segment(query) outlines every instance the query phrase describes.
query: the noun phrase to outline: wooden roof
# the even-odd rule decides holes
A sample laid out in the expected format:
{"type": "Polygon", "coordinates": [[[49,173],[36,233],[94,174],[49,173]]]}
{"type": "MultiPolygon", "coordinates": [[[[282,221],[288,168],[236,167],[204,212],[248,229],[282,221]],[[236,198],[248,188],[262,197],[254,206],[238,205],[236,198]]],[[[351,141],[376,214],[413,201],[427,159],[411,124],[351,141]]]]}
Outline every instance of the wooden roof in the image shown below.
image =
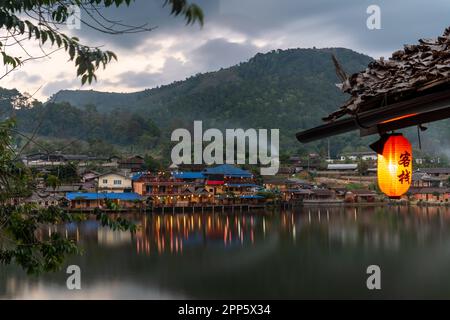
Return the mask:
{"type": "MultiPolygon", "coordinates": [[[[420,39],[417,45],[405,45],[404,49],[394,52],[388,60],[382,58],[370,63],[366,70],[347,77],[342,69],[338,72],[343,82],[337,86],[345,93],[349,93],[351,97],[340,109],[326,117],[324,121],[333,121],[346,115],[353,115],[357,113],[423,95],[440,87],[447,85],[450,79],[450,27],[445,30],[444,34],[436,39],[420,39]]],[[[338,70],[340,65],[336,60],[338,70]]]]}

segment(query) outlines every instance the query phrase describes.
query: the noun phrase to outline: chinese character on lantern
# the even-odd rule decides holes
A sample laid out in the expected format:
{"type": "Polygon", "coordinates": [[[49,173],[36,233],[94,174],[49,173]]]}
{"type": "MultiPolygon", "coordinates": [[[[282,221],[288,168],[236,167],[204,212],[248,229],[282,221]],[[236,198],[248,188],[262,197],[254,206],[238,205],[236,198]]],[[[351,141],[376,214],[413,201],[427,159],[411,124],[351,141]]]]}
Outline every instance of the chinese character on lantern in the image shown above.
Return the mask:
{"type": "Polygon", "coordinates": [[[399,198],[409,190],[412,180],[412,148],[410,143],[402,134],[393,134],[386,137],[378,158],[378,183],[381,191],[391,198],[399,198]]]}
{"type": "Polygon", "coordinates": [[[409,184],[410,182],[410,172],[407,170],[403,171],[402,172],[399,176],[398,175],[399,180],[401,183],[402,185],[404,182],[409,184]]]}
{"type": "Polygon", "coordinates": [[[408,152],[406,151],[400,155],[400,159],[399,164],[400,165],[404,167],[409,167],[411,160],[411,154],[408,152]]]}

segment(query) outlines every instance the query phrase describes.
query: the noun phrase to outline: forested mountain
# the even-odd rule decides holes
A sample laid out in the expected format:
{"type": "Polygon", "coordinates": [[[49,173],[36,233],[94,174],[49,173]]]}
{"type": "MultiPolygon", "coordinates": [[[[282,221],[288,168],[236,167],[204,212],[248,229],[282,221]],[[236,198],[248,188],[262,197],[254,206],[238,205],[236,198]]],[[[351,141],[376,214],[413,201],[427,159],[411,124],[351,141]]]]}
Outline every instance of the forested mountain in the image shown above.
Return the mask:
{"type": "Polygon", "coordinates": [[[294,49],[276,51],[266,54],[259,54],[245,63],[215,72],[197,75],[184,81],[176,82],[170,85],[132,94],[103,93],[91,91],[60,91],[56,97],[57,101],[66,102],[78,107],[82,107],[88,104],[94,104],[99,112],[107,112],[116,109],[122,109],[136,111],[152,116],[157,122],[167,124],[176,119],[186,122],[200,119],[214,126],[266,127],[270,125],[282,125],[292,128],[303,128],[319,122],[318,115],[323,116],[336,108],[345,98],[334,85],[338,81],[330,55],[334,53],[348,72],[354,72],[365,68],[372,59],[347,49],[294,49]]]}
{"type": "MultiPolygon", "coordinates": [[[[194,120],[203,120],[204,129],[212,127],[221,129],[230,128],[279,128],[281,133],[282,153],[297,153],[312,150],[324,153],[328,146],[327,140],[304,146],[296,141],[295,132],[321,124],[321,118],[338,108],[347,97],[334,86],[338,82],[331,56],[333,52],[348,74],[365,69],[371,58],[348,49],[334,48],[330,49],[301,49],[279,50],[264,54],[258,54],[247,62],[225,69],[195,76],[169,85],[134,93],[105,93],[93,91],[60,91],[45,104],[35,102],[32,109],[29,103],[24,107],[9,108],[16,116],[20,130],[29,131],[39,125],[38,135],[65,139],[98,140],[111,144],[145,150],[160,150],[168,147],[172,130],[176,128],[191,128],[194,120]]],[[[358,132],[330,138],[331,154],[335,155],[343,151],[367,147],[369,140],[359,138],[358,132]]],[[[430,130],[430,139],[438,140],[438,145],[445,145],[450,130],[446,122],[433,126],[438,129],[430,130]]],[[[1,97],[13,94],[7,90],[0,93],[1,97]]],[[[4,112],[6,106],[0,105],[4,112]]]]}
{"type": "Polygon", "coordinates": [[[69,90],[62,90],[53,95],[48,101],[63,102],[67,102],[74,106],[83,109],[87,105],[94,105],[98,111],[104,113],[109,112],[115,109],[126,108],[129,106],[135,106],[138,102],[139,98],[145,96],[145,92],[131,93],[123,93],[101,92],[90,90],[73,91],[69,90]]]}
{"type": "Polygon", "coordinates": [[[364,69],[372,58],[347,49],[337,48],[335,49],[302,49],[280,50],[258,55],[246,62],[230,68],[195,76],[170,85],[131,94],[102,93],[91,91],[61,91],[54,97],[56,101],[67,102],[79,108],[92,103],[100,113],[108,113],[114,110],[127,110],[127,112],[138,112],[141,116],[151,118],[163,132],[180,127],[190,128],[194,120],[203,120],[205,128],[211,127],[220,128],[281,128],[282,144],[294,148],[299,147],[294,135],[297,130],[310,127],[319,123],[321,117],[336,109],[346,98],[334,85],[338,82],[331,56],[333,52],[348,72],[354,72],[364,69]]]}

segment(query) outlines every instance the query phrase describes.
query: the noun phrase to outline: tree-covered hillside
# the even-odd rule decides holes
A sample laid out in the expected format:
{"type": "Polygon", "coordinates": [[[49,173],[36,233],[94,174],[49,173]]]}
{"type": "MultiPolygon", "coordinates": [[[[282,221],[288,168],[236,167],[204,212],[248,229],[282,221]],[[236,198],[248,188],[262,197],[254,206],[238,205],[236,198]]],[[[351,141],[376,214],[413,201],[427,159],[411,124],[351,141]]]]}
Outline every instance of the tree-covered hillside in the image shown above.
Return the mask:
{"type": "Polygon", "coordinates": [[[223,129],[228,128],[280,128],[284,147],[293,148],[299,147],[295,139],[295,131],[319,124],[321,117],[336,109],[346,98],[334,85],[338,82],[331,56],[333,52],[348,72],[354,72],[364,69],[372,58],[347,49],[337,48],[335,49],[302,49],[280,50],[258,55],[246,62],[230,68],[199,75],[170,85],[131,94],[99,93],[92,91],[60,91],[56,97],[57,101],[66,101],[80,108],[87,104],[94,104],[100,112],[110,112],[115,109],[137,112],[144,117],[150,117],[164,132],[179,127],[190,128],[194,120],[203,120],[205,128],[212,127],[223,129]]]}
{"type": "MultiPolygon", "coordinates": [[[[62,139],[77,139],[85,141],[100,141],[134,150],[150,150],[156,154],[170,149],[170,134],[174,128],[191,128],[194,120],[203,120],[205,130],[211,127],[223,129],[230,128],[279,128],[281,132],[281,153],[286,154],[304,153],[310,150],[327,154],[328,140],[303,146],[295,140],[295,133],[300,130],[310,128],[321,123],[321,118],[338,108],[347,97],[336,88],[337,78],[331,56],[333,52],[348,73],[364,69],[372,58],[347,49],[337,48],[333,49],[302,49],[280,50],[258,55],[246,62],[230,68],[195,76],[169,85],[134,93],[104,93],[92,91],[60,91],[46,104],[35,102],[30,105],[29,100],[13,98],[19,92],[7,90],[0,91],[2,112],[15,113],[20,130],[31,132],[39,124],[38,135],[62,139]],[[15,106],[4,102],[15,100],[15,106]]],[[[335,156],[343,151],[366,148],[375,137],[363,139],[355,132],[330,139],[331,156],[335,156]]],[[[439,150],[429,150],[434,152],[445,151],[449,134],[448,121],[433,124],[423,138],[426,142],[425,147],[439,146],[439,150]]],[[[413,142],[418,141],[414,130],[409,130],[413,142]]]]}

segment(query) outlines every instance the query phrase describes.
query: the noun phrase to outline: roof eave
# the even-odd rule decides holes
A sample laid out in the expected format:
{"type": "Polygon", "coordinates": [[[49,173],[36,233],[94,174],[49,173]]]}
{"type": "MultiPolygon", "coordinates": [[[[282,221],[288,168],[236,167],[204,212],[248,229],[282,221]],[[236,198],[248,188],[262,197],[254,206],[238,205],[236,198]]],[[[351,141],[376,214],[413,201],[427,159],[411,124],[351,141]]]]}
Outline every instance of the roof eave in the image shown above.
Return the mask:
{"type": "Polygon", "coordinates": [[[296,138],[303,143],[307,143],[360,129],[360,135],[365,136],[382,133],[445,119],[450,117],[450,89],[440,92],[426,95],[405,101],[400,102],[383,107],[359,113],[356,117],[348,118],[329,123],[304,131],[297,133],[296,138]],[[398,120],[391,119],[402,118],[398,120]]]}

